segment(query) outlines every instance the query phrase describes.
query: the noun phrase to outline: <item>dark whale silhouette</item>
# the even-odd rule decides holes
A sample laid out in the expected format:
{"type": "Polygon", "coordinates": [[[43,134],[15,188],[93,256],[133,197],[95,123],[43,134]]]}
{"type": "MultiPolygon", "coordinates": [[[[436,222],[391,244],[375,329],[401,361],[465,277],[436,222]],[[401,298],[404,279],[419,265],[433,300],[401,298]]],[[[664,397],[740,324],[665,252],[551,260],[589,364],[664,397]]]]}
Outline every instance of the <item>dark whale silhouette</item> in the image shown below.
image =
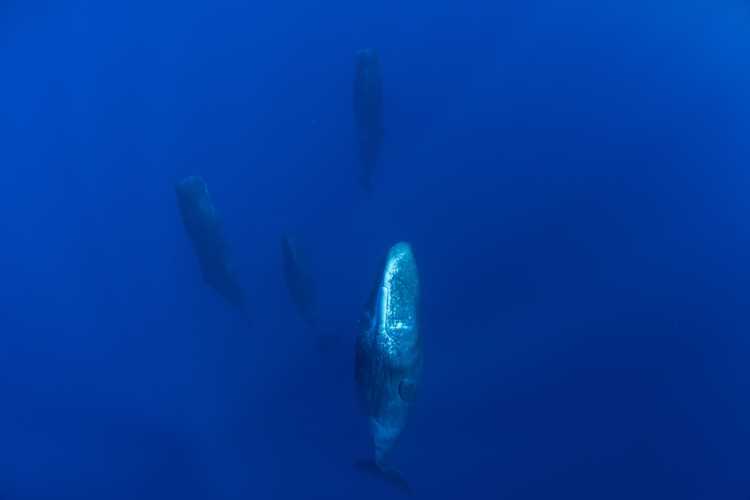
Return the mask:
{"type": "Polygon", "coordinates": [[[372,49],[366,49],[357,51],[354,84],[353,105],[359,145],[360,160],[362,167],[362,184],[369,192],[372,188],[374,171],[379,156],[384,134],[383,119],[383,100],[381,66],[378,54],[372,49]]]}
{"type": "Polygon", "coordinates": [[[311,327],[317,327],[316,294],[314,281],[294,239],[288,235],[283,235],[281,242],[282,262],[285,281],[293,302],[302,319],[311,327]]]}
{"type": "Polygon", "coordinates": [[[195,176],[190,176],[178,182],[176,188],[177,200],[183,223],[197,255],[203,279],[207,284],[215,290],[230,304],[246,312],[245,294],[229,262],[226,241],[223,234],[222,225],[216,209],[211,200],[206,183],[202,178],[195,176]]]}

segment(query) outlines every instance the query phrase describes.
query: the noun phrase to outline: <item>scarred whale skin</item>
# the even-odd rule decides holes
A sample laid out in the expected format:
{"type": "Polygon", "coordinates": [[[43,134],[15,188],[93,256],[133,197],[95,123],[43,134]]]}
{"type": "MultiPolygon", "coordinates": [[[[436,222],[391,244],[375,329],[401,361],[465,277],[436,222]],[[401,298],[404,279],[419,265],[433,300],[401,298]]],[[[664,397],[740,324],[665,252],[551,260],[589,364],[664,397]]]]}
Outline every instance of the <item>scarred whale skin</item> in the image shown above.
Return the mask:
{"type": "Polygon", "coordinates": [[[383,270],[374,288],[366,314],[356,342],[355,377],[362,406],[369,420],[370,429],[374,444],[374,464],[384,472],[388,470],[385,460],[405,426],[410,409],[414,402],[421,375],[423,362],[422,344],[419,326],[419,281],[417,267],[410,245],[402,242],[393,246],[388,253],[383,270]]]}
{"type": "Polygon", "coordinates": [[[227,252],[227,245],[223,233],[219,216],[215,207],[212,202],[206,183],[202,178],[195,176],[190,176],[178,182],[175,188],[182,220],[198,258],[202,276],[205,282],[214,289],[226,300],[231,304],[244,310],[245,306],[244,292],[237,279],[230,265],[227,252]]]}
{"type": "Polygon", "coordinates": [[[360,158],[362,166],[362,182],[367,191],[372,189],[373,175],[380,151],[384,133],[383,122],[383,98],[381,68],[379,57],[376,51],[372,49],[364,49],[357,52],[354,85],[353,103],[359,146],[360,158]]]}

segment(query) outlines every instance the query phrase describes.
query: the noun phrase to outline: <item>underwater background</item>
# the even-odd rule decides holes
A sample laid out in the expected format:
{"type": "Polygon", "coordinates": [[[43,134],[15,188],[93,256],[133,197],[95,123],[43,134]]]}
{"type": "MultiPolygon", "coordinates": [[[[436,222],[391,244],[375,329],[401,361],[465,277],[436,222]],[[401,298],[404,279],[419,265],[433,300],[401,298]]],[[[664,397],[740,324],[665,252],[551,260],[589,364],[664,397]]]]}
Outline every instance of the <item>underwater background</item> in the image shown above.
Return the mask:
{"type": "Polygon", "coordinates": [[[419,498],[588,499],[749,499],[750,487],[750,5],[738,0],[629,1],[307,1],[119,2],[0,2],[0,187],[0,499],[266,498],[331,499],[399,498],[403,493],[354,467],[373,452],[365,420],[355,404],[353,347],[360,316],[384,253],[396,241],[410,241],[420,270],[424,374],[415,406],[392,458],[419,498]],[[247,293],[249,323],[204,284],[178,212],[174,183],[187,175],[202,175],[221,216],[233,261],[247,293]],[[371,193],[361,189],[352,104],[355,53],[366,46],[378,50],[382,66],[385,135],[371,193]],[[293,232],[316,280],[320,326],[313,330],[300,319],[284,283],[280,240],[293,232]]]}

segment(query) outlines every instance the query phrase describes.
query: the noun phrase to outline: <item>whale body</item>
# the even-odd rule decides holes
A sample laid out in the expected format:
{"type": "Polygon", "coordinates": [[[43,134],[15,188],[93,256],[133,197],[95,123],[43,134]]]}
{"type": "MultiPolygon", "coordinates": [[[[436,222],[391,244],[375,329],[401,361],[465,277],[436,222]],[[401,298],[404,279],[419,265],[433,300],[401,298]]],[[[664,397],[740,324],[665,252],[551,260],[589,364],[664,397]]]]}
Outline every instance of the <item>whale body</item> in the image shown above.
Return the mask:
{"type": "Polygon", "coordinates": [[[296,243],[289,235],[284,235],[281,242],[282,260],[285,281],[293,302],[303,320],[311,327],[316,326],[316,294],[314,282],[312,278],[296,243]]]}
{"type": "Polygon", "coordinates": [[[383,270],[376,281],[356,342],[355,377],[361,404],[368,419],[374,446],[374,466],[388,476],[400,480],[398,474],[386,464],[386,459],[406,425],[408,414],[415,400],[423,365],[422,343],[419,326],[419,281],[417,267],[410,245],[402,242],[393,246],[388,253],[383,270]]]}
{"type": "Polygon", "coordinates": [[[378,53],[372,49],[365,49],[357,52],[354,85],[354,110],[362,169],[362,184],[368,190],[372,189],[373,175],[380,151],[384,133],[383,122],[383,98],[381,69],[378,53]]]}
{"type": "Polygon", "coordinates": [[[215,290],[228,302],[245,311],[245,299],[244,292],[229,262],[226,241],[223,234],[221,221],[217,211],[212,202],[206,183],[202,178],[195,176],[190,176],[178,182],[175,188],[181,217],[189,238],[197,255],[203,279],[207,284],[215,290]]]}

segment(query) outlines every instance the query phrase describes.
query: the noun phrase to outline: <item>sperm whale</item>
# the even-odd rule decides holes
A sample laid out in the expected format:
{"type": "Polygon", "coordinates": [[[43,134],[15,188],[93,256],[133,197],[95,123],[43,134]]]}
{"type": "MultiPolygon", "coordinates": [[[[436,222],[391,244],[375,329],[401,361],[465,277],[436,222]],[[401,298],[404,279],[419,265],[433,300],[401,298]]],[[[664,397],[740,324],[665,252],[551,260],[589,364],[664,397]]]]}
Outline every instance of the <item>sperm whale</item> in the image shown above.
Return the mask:
{"type": "Polygon", "coordinates": [[[353,94],[353,104],[358,137],[360,157],[362,168],[362,183],[366,190],[371,191],[374,172],[384,135],[383,120],[383,98],[382,81],[379,56],[374,49],[365,49],[357,52],[353,94]]]}
{"type": "Polygon", "coordinates": [[[368,419],[374,446],[374,460],[371,469],[377,470],[400,485],[406,485],[397,472],[387,464],[387,456],[396,443],[406,424],[409,412],[415,400],[423,365],[422,343],[419,325],[419,278],[415,259],[410,244],[400,242],[393,246],[388,253],[382,273],[378,276],[356,341],[355,356],[355,378],[362,407],[368,419]]]}
{"type": "Polygon", "coordinates": [[[190,176],[178,182],[175,188],[181,217],[198,259],[203,279],[207,284],[215,290],[228,302],[245,312],[245,297],[244,292],[230,264],[226,244],[219,215],[211,199],[206,183],[202,178],[195,176],[190,176]]]}

